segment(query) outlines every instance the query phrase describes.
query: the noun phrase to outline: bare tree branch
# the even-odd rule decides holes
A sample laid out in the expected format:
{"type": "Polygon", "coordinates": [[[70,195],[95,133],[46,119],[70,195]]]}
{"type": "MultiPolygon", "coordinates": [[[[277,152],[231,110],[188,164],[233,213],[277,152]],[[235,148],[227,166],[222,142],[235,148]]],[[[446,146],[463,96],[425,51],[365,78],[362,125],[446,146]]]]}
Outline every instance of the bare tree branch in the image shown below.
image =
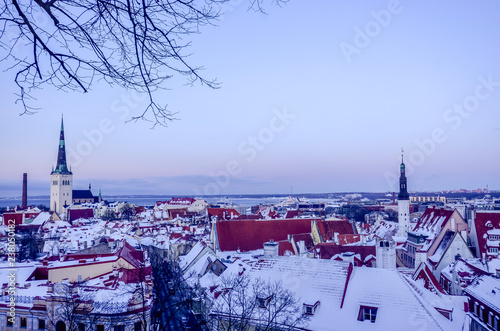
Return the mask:
{"type": "MultiPolygon", "coordinates": [[[[8,61],[11,69],[17,70],[14,80],[20,91],[18,95],[25,114],[31,114],[37,110],[32,106],[33,90],[49,84],[63,91],[75,91],[88,92],[95,80],[144,93],[148,96],[148,104],[142,113],[132,116],[131,120],[150,120],[155,124],[166,125],[176,117],[167,107],[156,102],[155,92],[166,88],[165,81],[175,76],[185,76],[189,84],[198,82],[211,88],[220,87],[215,79],[208,79],[200,74],[204,67],[194,66],[188,61],[189,53],[185,52],[190,43],[183,38],[199,32],[202,26],[215,24],[223,12],[223,6],[228,0],[82,0],[37,0],[33,1],[3,0],[3,8],[0,12],[0,48],[8,52],[0,61],[8,61]]],[[[264,13],[263,0],[249,0],[250,8],[264,13]]],[[[288,0],[269,0],[269,2],[279,5],[288,0]]]]}

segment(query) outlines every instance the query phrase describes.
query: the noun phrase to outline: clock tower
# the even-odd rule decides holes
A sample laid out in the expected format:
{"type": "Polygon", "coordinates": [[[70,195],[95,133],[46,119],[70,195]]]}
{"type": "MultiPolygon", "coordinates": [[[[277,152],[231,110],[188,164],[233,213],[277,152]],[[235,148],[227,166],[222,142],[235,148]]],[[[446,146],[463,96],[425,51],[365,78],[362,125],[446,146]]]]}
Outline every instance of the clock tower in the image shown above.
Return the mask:
{"type": "Polygon", "coordinates": [[[409,204],[410,206],[409,195],[407,189],[407,179],[405,173],[405,166],[403,158],[403,149],[402,151],[402,161],[400,167],[400,177],[399,181],[400,185],[400,188],[398,196],[398,220],[399,226],[397,234],[398,237],[407,237],[409,229],[410,223],[409,217],[410,211],[409,204]]]}

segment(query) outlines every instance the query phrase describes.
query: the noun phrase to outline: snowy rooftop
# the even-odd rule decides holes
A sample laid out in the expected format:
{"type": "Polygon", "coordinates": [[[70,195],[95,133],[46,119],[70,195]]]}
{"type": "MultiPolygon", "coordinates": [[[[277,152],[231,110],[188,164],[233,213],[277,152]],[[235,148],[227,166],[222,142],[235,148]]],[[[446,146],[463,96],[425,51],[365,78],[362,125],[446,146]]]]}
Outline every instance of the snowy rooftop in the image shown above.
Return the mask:
{"type": "Polygon", "coordinates": [[[442,295],[438,295],[429,291],[419,284],[395,270],[390,270],[360,267],[349,268],[349,263],[340,261],[322,260],[293,257],[281,257],[260,260],[252,265],[251,269],[243,274],[248,274],[254,279],[260,278],[274,282],[281,282],[283,287],[294,292],[300,303],[312,305],[319,301],[319,306],[305,326],[307,329],[316,330],[401,330],[425,325],[426,330],[459,330],[463,324],[465,316],[463,309],[464,297],[452,298],[442,295]],[[377,316],[374,323],[359,320],[361,306],[373,307],[377,309],[377,316]],[[438,312],[436,308],[445,309],[453,309],[453,321],[449,320],[438,312]]]}
{"type": "Polygon", "coordinates": [[[479,277],[469,286],[465,290],[466,293],[476,298],[485,304],[492,309],[498,314],[500,314],[500,279],[488,275],[484,275],[479,277]]]}

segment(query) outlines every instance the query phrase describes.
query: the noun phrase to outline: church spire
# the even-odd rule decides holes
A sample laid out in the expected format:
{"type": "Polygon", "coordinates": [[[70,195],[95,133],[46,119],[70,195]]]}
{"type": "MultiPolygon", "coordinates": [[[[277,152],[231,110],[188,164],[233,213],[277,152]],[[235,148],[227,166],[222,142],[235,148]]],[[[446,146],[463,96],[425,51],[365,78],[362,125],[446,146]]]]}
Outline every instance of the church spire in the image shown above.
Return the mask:
{"type": "Polygon", "coordinates": [[[400,180],[399,178],[400,186],[400,190],[398,195],[398,199],[401,200],[409,200],[409,195],[407,191],[407,179],[405,173],[405,166],[403,156],[404,152],[403,148],[401,151],[401,155],[402,159],[400,167],[400,180]]]}
{"type": "Polygon", "coordinates": [[[71,174],[71,171],[69,170],[68,169],[66,161],[65,145],[64,132],[63,119],[61,116],[61,123],[60,138],[59,142],[58,153],[57,164],[55,170],[52,171],[52,174],[71,174]]]}

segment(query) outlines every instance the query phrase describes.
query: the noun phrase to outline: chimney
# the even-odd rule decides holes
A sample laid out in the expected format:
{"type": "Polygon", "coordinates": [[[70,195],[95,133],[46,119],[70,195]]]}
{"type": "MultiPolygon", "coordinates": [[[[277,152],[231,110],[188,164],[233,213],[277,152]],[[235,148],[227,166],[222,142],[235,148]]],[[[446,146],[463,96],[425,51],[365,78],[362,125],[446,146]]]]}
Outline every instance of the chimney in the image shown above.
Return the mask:
{"type": "Polygon", "coordinates": [[[22,199],[22,203],[21,207],[23,207],[23,208],[27,207],[27,173],[23,173],[23,182],[22,199]]]}

